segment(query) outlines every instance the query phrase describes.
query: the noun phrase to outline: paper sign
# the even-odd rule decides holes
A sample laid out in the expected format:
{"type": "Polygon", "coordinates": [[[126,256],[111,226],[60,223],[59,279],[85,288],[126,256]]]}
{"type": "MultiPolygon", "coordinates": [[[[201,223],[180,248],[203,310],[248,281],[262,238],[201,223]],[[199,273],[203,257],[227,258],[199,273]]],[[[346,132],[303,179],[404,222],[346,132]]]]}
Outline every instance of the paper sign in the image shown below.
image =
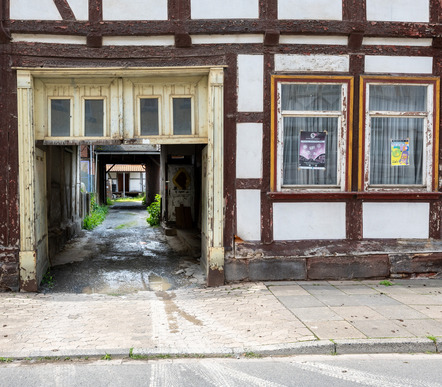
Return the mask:
{"type": "Polygon", "coordinates": [[[405,139],[403,140],[391,140],[391,166],[409,166],[409,139],[405,139]]]}
{"type": "Polygon", "coordinates": [[[312,132],[300,131],[299,152],[299,169],[325,169],[326,151],[326,132],[312,132]]]}

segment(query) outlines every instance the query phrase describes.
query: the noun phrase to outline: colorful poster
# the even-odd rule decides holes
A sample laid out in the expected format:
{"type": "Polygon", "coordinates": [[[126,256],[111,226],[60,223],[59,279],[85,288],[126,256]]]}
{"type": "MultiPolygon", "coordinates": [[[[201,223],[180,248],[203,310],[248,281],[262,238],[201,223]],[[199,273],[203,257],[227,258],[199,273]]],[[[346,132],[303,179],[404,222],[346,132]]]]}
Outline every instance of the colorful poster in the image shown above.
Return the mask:
{"type": "Polygon", "coordinates": [[[312,132],[300,131],[299,152],[299,169],[325,169],[326,151],[326,132],[312,132]]]}
{"type": "Polygon", "coordinates": [[[391,140],[391,166],[409,166],[409,139],[404,139],[402,140],[391,140]]]}

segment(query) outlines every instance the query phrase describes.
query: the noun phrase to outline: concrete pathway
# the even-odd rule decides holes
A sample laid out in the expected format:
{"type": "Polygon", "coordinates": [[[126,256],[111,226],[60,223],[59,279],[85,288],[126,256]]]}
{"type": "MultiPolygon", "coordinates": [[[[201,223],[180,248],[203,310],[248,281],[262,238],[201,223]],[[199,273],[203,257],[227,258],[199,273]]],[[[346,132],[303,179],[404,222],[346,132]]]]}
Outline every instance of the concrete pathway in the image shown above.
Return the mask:
{"type": "Polygon", "coordinates": [[[106,353],[113,355],[128,356],[130,351],[134,355],[236,355],[251,353],[265,355],[392,352],[431,352],[442,351],[442,280],[396,280],[393,286],[381,285],[382,281],[316,282],[281,282],[236,284],[215,288],[183,288],[170,291],[144,291],[123,295],[55,293],[49,294],[0,293],[0,357],[7,358],[86,356],[102,356],[106,353]]]}

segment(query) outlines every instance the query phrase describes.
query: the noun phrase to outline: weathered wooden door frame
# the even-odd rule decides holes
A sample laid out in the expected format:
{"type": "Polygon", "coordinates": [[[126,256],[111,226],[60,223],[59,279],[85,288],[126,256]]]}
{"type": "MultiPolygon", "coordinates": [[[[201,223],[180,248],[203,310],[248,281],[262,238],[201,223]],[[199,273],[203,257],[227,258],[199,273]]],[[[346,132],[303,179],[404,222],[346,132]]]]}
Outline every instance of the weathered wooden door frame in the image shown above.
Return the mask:
{"type": "MultiPolygon", "coordinates": [[[[50,78],[71,77],[79,75],[106,76],[116,76],[121,77],[139,75],[153,76],[164,73],[182,76],[205,73],[208,77],[208,97],[206,102],[208,111],[207,166],[207,232],[205,241],[207,261],[207,284],[212,287],[224,283],[224,270],[223,223],[224,211],[223,188],[223,88],[224,79],[222,67],[182,67],[178,68],[133,68],[129,69],[115,68],[79,68],[73,69],[59,68],[44,69],[38,68],[17,68],[18,129],[19,151],[19,177],[20,195],[19,199],[20,217],[20,289],[26,291],[37,291],[39,278],[37,271],[37,246],[35,226],[35,194],[35,182],[37,178],[35,171],[35,158],[34,93],[34,79],[41,77],[50,78]]],[[[180,144],[185,144],[184,139],[180,144]]]]}

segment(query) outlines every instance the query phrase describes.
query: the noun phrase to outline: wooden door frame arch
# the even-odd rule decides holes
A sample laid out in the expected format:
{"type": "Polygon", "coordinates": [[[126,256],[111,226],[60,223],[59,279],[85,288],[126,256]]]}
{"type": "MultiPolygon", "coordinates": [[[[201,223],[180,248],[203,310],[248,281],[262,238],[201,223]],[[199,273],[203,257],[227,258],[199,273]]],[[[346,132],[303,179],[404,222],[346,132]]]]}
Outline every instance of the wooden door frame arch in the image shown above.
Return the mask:
{"type": "MultiPolygon", "coordinates": [[[[17,72],[18,132],[19,148],[19,177],[20,195],[19,199],[20,219],[20,289],[26,291],[36,291],[42,276],[37,269],[37,243],[35,223],[36,211],[36,200],[35,183],[37,178],[35,169],[36,135],[34,98],[35,94],[35,81],[39,79],[48,79],[81,77],[98,78],[102,77],[124,79],[130,77],[174,77],[190,77],[204,74],[207,78],[207,99],[198,103],[205,103],[207,107],[207,115],[204,123],[207,127],[207,136],[205,140],[207,144],[207,184],[206,188],[208,208],[206,219],[207,230],[202,234],[204,250],[202,253],[205,264],[208,286],[220,286],[224,281],[223,219],[224,215],[223,185],[223,138],[224,114],[223,110],[224,86],[224,66],[201,66],[199,67],[130,68],[15,68],[17,72]]],[[[129,140],[133,143],[155,143],[146,138],[140,139],[124,138],[124,130],[120,125],[120,143],[129,140]]],[[[173,143],[173,139],[157,139],[157,143],[173,143]]],[[[72,144],[81,144],[84,139],[73,139],[72,144]]],[[[177,143],[185,144],[187,140],[180,138],[177,143]]],[[[51,145],[51,139],[43,141],[45,145],[51,145]]]]}

